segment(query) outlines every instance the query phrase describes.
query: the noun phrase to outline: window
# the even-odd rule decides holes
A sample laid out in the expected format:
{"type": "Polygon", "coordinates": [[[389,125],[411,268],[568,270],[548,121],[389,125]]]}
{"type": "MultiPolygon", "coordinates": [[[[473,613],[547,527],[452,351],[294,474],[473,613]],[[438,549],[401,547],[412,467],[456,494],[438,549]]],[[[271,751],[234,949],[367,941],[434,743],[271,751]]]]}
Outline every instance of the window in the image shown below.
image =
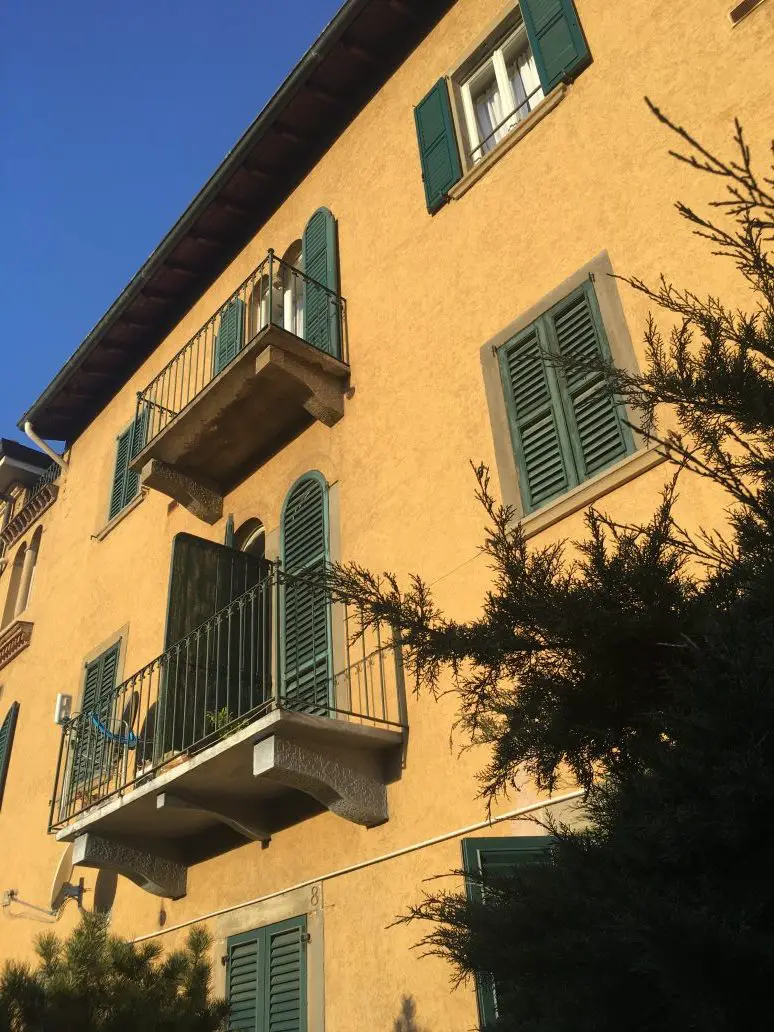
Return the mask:
{"type": "Polygon", "coordinates": [[[305,474],[291,488],[284,502],[281,521],[282,578],[283,704],[291,708],[320,715],[328,715],[332,672],[330,615],[327,595],[317,580],[329,557],[328,502],[328,488],[322,475],[316,471],[305,474]]]}
{"type": "Polygon", "coordinates": [[[304,280],[303,276],[304,266],[301,240],[297,240],[288,249],[283,257],[282,275],[283,291],[283,320],[282,325],[290,332],[303,339],[304,335],[304,280]]]}
{"type": "Polygon", "coordinates": [[[306,916],[301,916],[230,937],[227,942],[227,996],[230,1006],[229,1032],[268,1032],[275,1029],[290,1032],[307,1032],[307,953],[306,916]]]}
{"type": "Polygon", "coordinates": [[[23,615],[30,601],[42,534],[42,528],[38,526],[29,544],[23,543],[18,549],[12,567],[7,597],[3,613],[2,627],[23,615]]]}
{"type": "Polygon", "coordinates": [[[467,133],[468,155],[475,164],[502,139],[542,100],[544,95],[523,22],[519,19],[517,27],[502,40],[494,44],[481,64],[461,83],[460,92],[467,133]]]}
{"type": "MultiPolygon", "coordinates": [[[[471,877],[466,879],[466,892],[471,902],[481,902],[486,896],[487,887],[495,887],[498,882],[513,876],[520,865],[544,862],[552,840],[546,836],[463,839],[462,844],[463,870],[471,877]]],[[[476,975],[476,987],[480,1024],[484,1030],[493,1024],[498,1017],[497,1002],[497,986],[493,978],[485,972],[476,975]]]]}
{"type": "Polygon", "coordinates": [[[13,702],[0,726],[0,807],[1,809],[10,759],[19,706],[19,702],[13,702]]]}
{"type": "Polygon", "coordinates": [[[610,359],[610,352],[592,283],[588,280],[497,349],[524,512],[531,512],[583,482],[634,450],[634,441],[621,404],[608,392],[602,373],[558,369],[549,356],[582,360],[610,359]]]}
{"type": "Polygon", "coordinates": [[[590,63],[591,57],[572,0],[522,0],[461,63],[449,79],[441,78],[414,110],[427,208],[432,215],[448,200],[449,191],[466,171],[484,158],[561,83],[572,80],[590,63]],[[456,108],[459,138],[452,109],[452,97],[456,108]]]}
{"type": "Polygon", "coordinates": [[[139,415],[117,438],[115,465],[109,505],[108,520],[114,519],[137,495],[140,487],[140,475],[129,469],[129,463],[144,448],[147,428],[147,409],[143,408],[139,415]]]}

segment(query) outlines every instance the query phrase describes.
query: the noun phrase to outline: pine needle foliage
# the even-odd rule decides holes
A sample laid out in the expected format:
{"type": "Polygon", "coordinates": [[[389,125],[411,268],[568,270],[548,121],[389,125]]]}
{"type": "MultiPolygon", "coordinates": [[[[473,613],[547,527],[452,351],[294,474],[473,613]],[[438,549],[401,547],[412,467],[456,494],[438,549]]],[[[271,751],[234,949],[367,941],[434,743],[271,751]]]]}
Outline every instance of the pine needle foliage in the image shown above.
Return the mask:
{"type": "Polygon", "coordinates": [[[677,213],[728,267],[729,283],[749,289],[747,311],[662,279],[654,286],[634,277],[624,281],[654,306],[645,330],[646,364],[640,373],[592,363],[610,389],[628,403],[638,429],[676,468],[648,521],[624,526],[593,508],[586,514],[586,534],[580,541],[535,548],[527,542],[513,511],[495,501],[486,467],[476,466],[477,495],[488,523],[482,549],[492,568],[492,583],[476,620],[457,621],[440,610],[427,583],[415,574],[403,588],[394,573],[378,575],[355,563],[333,567],[328,584],[335,599],[357,604],[369,622],[384,621],[394,628],[419,692],[441,693],[449,670],[462,741],[488,744],[490,759],[480,774],[481,795],[488,804],[531,779],[542,789],[555,789],[568,773],[586,791],[579,822],[545,824],[554,841],[544,860],[487,887],[482,902],[454,889],[427,892],[403,919],[426,929],[419,948],[451,960],[457,981],[477,976],[495,980],[499,1030],[530,1032],[682,1032],[770,1027],[768,993],[774,974],[774,834],[766,817],[774,803],[774,211],[774,168],[760,178],[740,124],[735,124],[733,159],[723,160],[648,102],[654,115],[680,142],[672,156],[723,191],[706,215],[678,202],[677,213]],[[676,519],[676,500],[691,493],[691,473],[713,482],[727,499],[726,527],[689,532],[676,519]]]}
{"type": "Polygon", "coordinates": [[[61,1032],[65,1029],[87,1032],[220,1032],[226,1029],[227,1004],[210,999],[211,975],[208,954],[212,939],[203,927],[191,928],[184,948],[164,954],[158,942],[132,943],[109,933],[107,916],[84,912],[80,923],[64,941],[52,933],[41,934],[36,943],[37,967],[8,961],[0,973],[0,1032],[61,1032]]]}

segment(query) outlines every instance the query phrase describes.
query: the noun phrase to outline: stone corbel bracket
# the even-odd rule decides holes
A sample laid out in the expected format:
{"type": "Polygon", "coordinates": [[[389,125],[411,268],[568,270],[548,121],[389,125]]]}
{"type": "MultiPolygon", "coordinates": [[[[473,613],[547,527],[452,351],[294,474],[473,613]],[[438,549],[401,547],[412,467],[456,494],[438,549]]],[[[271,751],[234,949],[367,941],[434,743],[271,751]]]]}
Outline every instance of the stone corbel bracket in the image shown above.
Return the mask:
{"type": "Polygon", "coordinates": [[[223,496],[217,485],[199,479],[195,479],[159,459],[152,459],[142,468],[141,483],[144,488],[152,488],[172,498],[198,518],[211,525],[219,520],[223,513],[223,496]]]}
{"type": "Polygon", "coordinates": [[[255,375],[269,381],[274,380],[280,385],[289,380],[296,388],[300,387],[307,397],[302,405],[312,417],[329,427],[333,426],[344,416],[344,402],[342,382],[348,375],[348,371],[343,366],[339,379],[333,379],[329,371],[324,372],[309,361],[290,353],[275,345],[268,345],[256,358],[255,375]]]}
{"type": "Polygon", "coordinates": [[[15,620],[0,634],[0,670],[9,663],[30,644],[33,624],[27,621],[15,620]]]}
{"type": "Polygon", "coordinates": [[[116,841],[92,834],[86,833],[77,837],[73,844],[73,865],[111,871],[122,875],[153,895],[171,899],[178,899],[186,895],[187,868],[183,865],[116,841]]]}
{"type": "Polygon", "coordinates": [[[346,819],[363,826],[371,827],[384,823],[388,818],[386,790],[378,759],[374,756],[336,747],[311,746],[295,740],[273,735],[257,743],[253,752],[253,771],[254,775],[300,790],[314,798],[328,809],[346,819]]]}

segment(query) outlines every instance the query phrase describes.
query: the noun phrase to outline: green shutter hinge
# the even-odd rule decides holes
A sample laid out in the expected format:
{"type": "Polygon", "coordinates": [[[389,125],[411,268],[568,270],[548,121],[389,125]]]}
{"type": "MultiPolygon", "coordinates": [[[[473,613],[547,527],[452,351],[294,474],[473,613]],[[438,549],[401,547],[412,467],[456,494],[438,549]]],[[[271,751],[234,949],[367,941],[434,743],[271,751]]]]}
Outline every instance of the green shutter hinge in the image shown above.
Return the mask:
{"type": "Polygon", "coordinates": [[[302,933],[301,938],[301,942],[304,943],[310,943],[311,941],[311,934],[307,932],[306,933],[302,933]]]}
{"type": "Polygon", "coordinates": [[[596,282],[596,279],[595,274],[593,271],[589,273],[589,278],[592,283],[596,282]]]}

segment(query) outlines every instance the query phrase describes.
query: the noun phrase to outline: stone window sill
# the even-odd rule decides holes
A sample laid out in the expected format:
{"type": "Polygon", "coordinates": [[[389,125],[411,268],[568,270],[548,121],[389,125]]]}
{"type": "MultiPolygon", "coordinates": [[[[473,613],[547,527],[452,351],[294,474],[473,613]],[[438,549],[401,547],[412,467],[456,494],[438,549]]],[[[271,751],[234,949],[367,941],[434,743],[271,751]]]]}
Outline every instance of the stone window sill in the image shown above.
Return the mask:
{"type": "Polygon", "coordinates": [[[522,121],[484,157],[467,171],[457,183],[449,190],[448,195],[451,200],[458,200],[495,164],[557,106],[568,92],[568,86],[560,84],[522,121]]]}
{"type": "Polygon", "coordinates": [[[665,457],[653,446],[635,452],[591,479],[583,483],[544,507],[519,519],[527,539],[531,538],[578,511],[585,508],[606,494],[618,488],[665,461],[665,457]]]}
{"type": "Polygon", "coordinates": [[[141,489],[139,493],[114,517],[105,524],[102,529],[92,536],[92,540],[101,541],[107,537],[118,524],[135,509],[139,506],[147,494],[147,490],[141,489]]]}
{"type": "Polygon", "coordinates": [[[15,619],[6,627],[0,630],[0,670],[9,663],[30,644],[33,625],[31,622],[15,619]]]}

